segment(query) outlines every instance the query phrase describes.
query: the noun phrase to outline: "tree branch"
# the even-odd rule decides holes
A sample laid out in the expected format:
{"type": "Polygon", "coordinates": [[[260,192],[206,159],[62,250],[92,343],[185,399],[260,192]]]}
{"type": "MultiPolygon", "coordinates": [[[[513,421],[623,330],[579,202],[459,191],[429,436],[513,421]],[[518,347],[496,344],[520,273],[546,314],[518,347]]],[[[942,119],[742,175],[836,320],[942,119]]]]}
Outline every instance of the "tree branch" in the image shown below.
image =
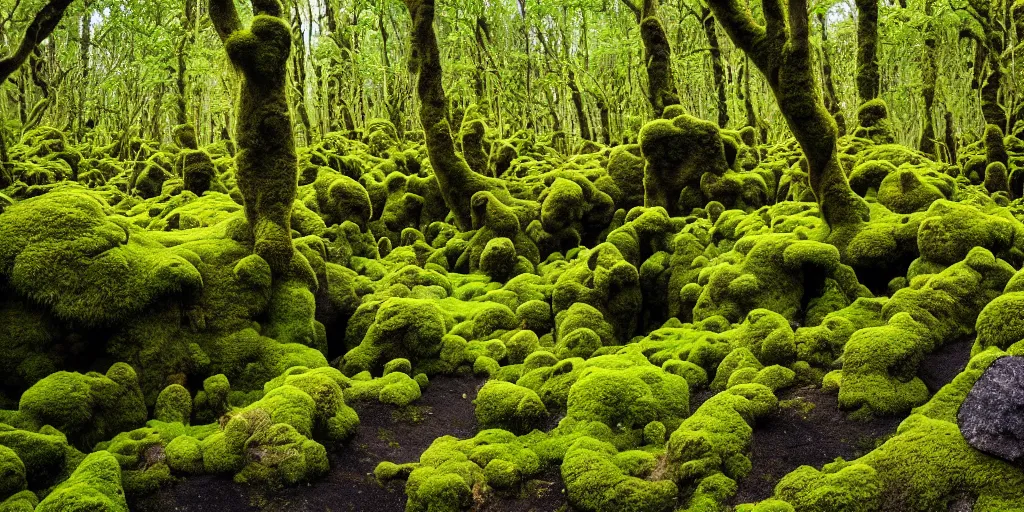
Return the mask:
{"type": "Polygon", "coordinates": [[[220,38],[224,42],[233,34],[241,29],[242,25],[236,9],[233,0],[209,0],[209,16],[220,38]]]}
{"type": "Polygon", "coordinates": [[[725,30],[738,48],[751,53],[757,40],[765,35],[765,28],[759,25],[754,19],[748,7],[737,0],[709,0],[708,5],[711,9],[716,19],[725,30]]]}
{"type": "Polygon", "coordinates": [[[0,61],[0,83],[4,82],[9,77],[24,63],[35,48],[52,33],[63,17],[66,10],[73,0],[50,0],[37,14],[27,29],[23,38],[16,52],[0,61]]]}

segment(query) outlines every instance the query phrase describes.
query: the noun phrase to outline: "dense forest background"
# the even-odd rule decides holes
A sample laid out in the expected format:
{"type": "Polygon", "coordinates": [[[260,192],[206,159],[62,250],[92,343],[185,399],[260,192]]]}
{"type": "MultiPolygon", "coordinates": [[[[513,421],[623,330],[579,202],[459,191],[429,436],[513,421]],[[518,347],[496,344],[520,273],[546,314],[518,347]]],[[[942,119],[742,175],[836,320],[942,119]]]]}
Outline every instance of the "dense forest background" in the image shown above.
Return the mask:
{"type": "MultiPolygon", "coordinates": [[[[62,24],[0,88],[0,126],[8,146],[33,127],[43,124],[66,128],[73,140],[101,144],[129,136],[168,141],[175,124],[194,123],[201,143],[210,143],[232,132],[235,121],[231,102],[236,80],[208,19],[206,3],[192,0],[117,1],[91,0],[72,3],[62,24]]],[[[565,132],[570,143],[582,138],[608,143],[633,141],[650,114],[638,7],[628,0],[498,1],[457,0],[438,4],[436,25],[444,70],[444,84],[455,107],[484,103],[492,125],[505,135],[527,126],[542,132],[565,132]]],[[[996,73],[991,93],[1010,116],[1003,130],[1009,132],[1018,118],[1016,58],[1024,25],[1010,2],[907,0],[877,3],[879,94],[889,107],[897,142],[916,148],[930,122],[941,152],[949,129],[959,138],[976,141],[986,126],[980,106],[985,86],[996,73]]],[[[289,82],[297,142],[301,145],[333,130],[361,128],[369,118],[387,118],[403,131],[418,128],[412,75],[408,73],[410,19],[402,2],[355,0],[289,0],[286,5],[294,37],[289,82]]],[[[671,63],[682,106],[694,115],[732,129],[755,124],[771,143],[789,135],[763,76],[750,70],[746,55],[733,45],[700,0],[668,0],[657,10],[674,51],[671,63]]],[[[859,101],[856,81],[859,8],[852,1],[827,1],[810,4],[813,60],[825,92],[827,108],[852,124],[859,101]]],[[[43,0],[1,0],[0,47],[14,47],[43,0]]]]}

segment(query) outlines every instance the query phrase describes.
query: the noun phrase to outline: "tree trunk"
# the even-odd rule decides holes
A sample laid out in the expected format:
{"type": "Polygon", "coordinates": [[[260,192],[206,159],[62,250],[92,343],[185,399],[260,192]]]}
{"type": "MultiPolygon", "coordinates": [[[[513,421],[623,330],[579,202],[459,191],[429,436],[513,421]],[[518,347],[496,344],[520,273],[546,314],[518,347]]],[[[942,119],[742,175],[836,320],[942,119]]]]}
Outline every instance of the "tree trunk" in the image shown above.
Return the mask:
{"type": "Polygon", "coordinates": [[[292,206],[297,192],[298,168],[287,89],[287,67],[291,52],[292,35],[279,0],[253,0],[254,15],[251,29],[243,28],[233,0],[209,0],[209,16],[223,43],[231,42],[226,48],[229,58],[242,77],[239,99],[236,131],[237,157],[237,182],[244,201],[244,209],[254,240],[254,252],[265,260],[275,274],[283,274],[289,270],[294,251],[290,223],[292,206]],[[242,37],[231,37],[240,33],[242,37]]]}
{"type": "Polygon", "coordinates": [[[87,0],[85,3],[86,10],[81,19],[80,42],[80,63],[82,67],[82,74],[80,86],[76,90],[78,97],[75,126],[76,126],[76,140],[82,141],[85,135],[85,126],[86,122],[85,109],[86,100],[88,95],[91,63],[91,41],[92,37],[91,22],[91,11],[89,8],[92,2],[87,0]]]}
{"type": "Polygon", "coordinates": [[[304,35],[302,29],[302,22],[297,2],[293,2],[292,25],[291,35],[293,39],[292,66],[294,85],[296,91],[295,100],[295,106],[301,122],[304,141],[306,145],[310,144],[312,137],[312,128],[309,114],[306,105],[306,93],[307,89],[306,76],[306,56],[304,35]]]}
{"type": "Polygon", "coordinates": [[[722,129],[727,126],[729,119],[727,97],[727,88],[725,76],[725,70],[714,20],[709,7],[704,6],[700,13],[704,32],[709,44],[713,76],[715,86],[717,93],[718,124],[722,129]]]}
{"type": "Polygon", "coordinates": [[[51,34],[63,17],[66,10],[73,0],[51,0],[39,10],[28,27],[18,47],[14,53],[0,60],[0,84],[4,83],[28,58],[37,46],[51,34]]]}
{"type": "Polygon", "coordinates": [[[409,65],[411,72],[418,73],[417,94],[420,104],[419,115],[425,134],[428,157],[444,201],[454,215],[457,226],[462,230],[473,229],[472,200],[475,193],[483,191],[491,192],[501,203],[510,204],[513,200],[501,181],[483,176],[472,171],[463,157],[457,153],[448,119],[448,101],[443,85],[439,51],[433,24],[435,12],[434,0],[404,0],[413,21],[411,55],[409,65]]]}
{"type": "Polygon", "coordinates": [[[680,103],[671,67],[671,48],[664,28],[656,14],[653,1],[645,0],[641,15],[640,31],[644,49],[644,61],[646,66],[648,78],[648,99],[654,111],[655,117],[661,117],[666,107],[680,103]]]}
{"type": "Polygon", "coordinates": [[[878,32],[878,0],[855,0],[858,11],[857,26],[857,76],[856,80],[859,98],[861,103],[877,98],[879,94],[880,84],[879,68],[877,58],[878,32]]]}
{"type": "Polygon", "coordinates": [[[869,214],[867,204],[852,191],[838,159],[837,142],[838,130],[835,122],[824,106],[813,71],[809,38],[807,4],[806,0],[790,0],[787,11],[785,3],[780,0],[766,0],[764,4],[765,27],[760,25],[752,18],[750,11],[734,0],[710,0],[711,9],[734,43],[746,53],[766,78],[787,123],[803,151],[807,161],[809,184],[818,202],[822,217],[830,227],[867,221],[869,214]]]}
{"type": "Polygon", "coordinates": [[[931,23],[933,0],[926,0],[925,7],[925,17],[930,20],[926,29],[925,48],[925,57],[922,63],[922,91],[924,102],[924,125],[919,143],[919,149],[933,158],[937,158],[935,139],[935,132],[932,112],[935,94],[936,80],[936,40],[934,36],[934,28],[931,23]]]}
{"type": "Polygon", "coordinates": [[[589,122],[585,109],[582,95],[576,81],[575,73],[570,69],[568,72],[568,83],[571,93],[572,101],[574,106],[580,129],[580,137],[586,140],[591,140],[591,134],[589,122]]]}

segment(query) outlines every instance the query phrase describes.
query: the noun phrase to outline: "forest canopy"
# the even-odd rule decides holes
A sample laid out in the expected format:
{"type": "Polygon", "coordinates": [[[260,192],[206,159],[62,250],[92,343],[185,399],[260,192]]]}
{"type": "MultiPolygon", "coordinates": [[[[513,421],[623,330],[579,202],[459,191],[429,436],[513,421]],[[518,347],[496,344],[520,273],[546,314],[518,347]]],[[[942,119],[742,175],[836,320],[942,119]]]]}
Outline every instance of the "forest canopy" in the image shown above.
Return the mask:
{"type": "MultiPolygon", "coordinates": [[[[175,124],[194,123],[201,143],[212,142],[233,125],[231,102],[234,78],[207,16],[204,2],[184,1],[118,2],[74,1],[54,35],[33,51],[30,61],[4,84],[2,106],[8,143],[27,127],[40,124],[65,127],[78,139],[110,140],[125,131],[168,142],[175,124]]],[[[507,135],[528,124],[539,132],[557,131],[605,142],[633,140],[650,115],[640,29],[632,3],[612,1],[528,2],[439,2],[436,19],[446,90],[461,108],[486,98],[493,127],[507,135]],[[573,108],[577,93],[585,113],[583,125],[573,108]],[[602,104],[607,110],[608,134],[603,132],[602,104]]],[[[416,126],[414,84],[406,69],[410,20],[401,1],[328,1],[288,2],[288,17],[298,42],[291,58],[292,108],[299,114],[295,132],[301,145],[339,128],[353,129],[357,120],[384,118],[407,130],[416,126]]],[[[1015,32],[1000,34],[1002,50],[988,50],[988,27],[1010,25],[988,17],[970,2],[880,2],[878,25],[879,94],[891,110],[897,142],[916,147],[925,128],[925,91],[931,89],[934,131],[942,141],[947,110],[959,137],[979,138],[984,127],[979,90],[995,62],[1006,69],[996,100],[1007,113],[1017,111],[1012,54],[999,55],[1017,46],[1015,32]]],[[[747,97],[759,124],[773,142],[789,135],[763,77],[746,71],[746,57],[714,23],[709,7],[692,0],[665,2],[657,12],[674,51],[671,64],[681,103],[688,113],[733,129],[748,125],[747,97]],[[724,94],[726,116],[719,117],[720,89],[724,94]]],[[[817,2],[810,4],[810,32],[817,69],[825,83],[830,108],[852,124],[860,101],[857,88],[857,8],[853,2],[817,2]]],[[[5,0],[0,7],[0,44],[11,49],[44,1],[5,0]]],[[[240,2],[244,15],[252,11],[240,2]]]]}

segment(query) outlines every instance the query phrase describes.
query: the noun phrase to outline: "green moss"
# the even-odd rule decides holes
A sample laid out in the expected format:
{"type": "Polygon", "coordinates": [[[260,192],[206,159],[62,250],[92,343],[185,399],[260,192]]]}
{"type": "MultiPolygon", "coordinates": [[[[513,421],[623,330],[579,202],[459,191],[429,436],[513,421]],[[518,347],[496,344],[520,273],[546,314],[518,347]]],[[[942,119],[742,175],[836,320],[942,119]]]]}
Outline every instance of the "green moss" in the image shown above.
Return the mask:
{"type": "Polygon", "coordinates": [[[219,374],[206,378],[203,383],[203,390],[199,391],[195,398],[194,405],[195,417],[198,423],[209,423],[214,421],[228,410],[228,395],[231,390],[230,384],[226,376],[222,374],[219,374]]]}
{"type": "Polygon", "coordinates": [[[721,503],[726,503],[736,492],[738,483],[723,474],[715,474],[701,480],[694,491],[689,503],[689,507],[684,510],[688,512],[697,512],[721,510],[721,503]]]}
{"type": "Polygon", "coordinates": [[[521,476],[513,463],[500,459],[494,459],[487,464],[484,469],[485,476],[489,484],[496,488],[503,489],[508,489],[513,488],[520,483],[521,476]]]}
{"type": "MultiPolygon", "coordinates": [[[[870,296],[870,292],[858,282],[853,269],[840,263],[840,253],[834,245],[799,238],[787,233],[748,236],[741,239],[733,249],[736,254],[733,262],[705,269],[706,281],[701,277],[699,282],[706,282],[693,309],[694,319],[701,320],[720,315],[733,322],[738,322],[755,309],[766,309],[779,314],[787,320],[800,320],[803,305],[825,293],[824,281],[831,278],[845,299],[851,302],[857,298],[870,296]]],[[[784,328],[769,346],[774,357],[786,358],[793,354],[784,328]]],[[[769,319],[767,326],[775,325],[778,319],[769,319]]]]}
{"type": "Polygon", "coordinates": [[[70,472],[69,464],[73,464],[75,459],[81,455],[68,445],[66,437],[52,427],[44,427],[37,432],[18,429],[0,422],[0,445],[12,450],[22,462],[25,469],[25,476],[31,488],[43,488],[52,485],[55,479],[70,472]]]}
{"type": "Polygon", "coordinates": [[[991,194],[998,192],[1010,193],[1009,175],[1006,166],[1001,162],[998,161],[988,164],[985,170],[984,185],[986,190],[991,194]]]}
{"type": "Polygon", "coordinates": [[[998,162],[1004,164],[1004,166],[1009,164],[1009,159],[1004,141],[1003,132],[1000,126],[992,124],[988,124],[985,128],[983,141],[985,150],[985,158],[988,165],[998,162]]]}
{"type": "Polygon", "coordinates": [[[394,372],[380,378],[363,381],[353,381],[351,386],[345,390],[345,397],[350,400],[377,400],[381,402],[403,407],[420,398],[421,392],[418,382],[404,373],[394,372]]]}
{"type": "Polygon", "coordinates": [[[992,300],[978,315],[976,323],[977,339],[972,353],[977,354],[988,347],[995,347],[1005,350],[1024,338],[1024,323],[1018,313],[1024,305],[1024,293],[1013,291],[1002,295],[992,300]]]}
{"type": "Polygon", "coordinates": [[[400,381],[385,385],[380,391],[379,398],[380,402],[399,406],[405,406],[420,398],[421,392],[419,385],[414,379],[401,379],[400,381]]]}
{"type": "Polygon", "coordinates": [[[904,412],[927,401],[929,394],[925,384],[915,375],[921,359],[948,341],[972,334],[973,321],[987,304],[1000,295],[1013,274],[1013,269],[1005,262],[995,259],[990,252],[982,248],[973,248],[965,260],[950,267],[938,274],[923,276],[912,281],[910,287],[899,290],[883,307],[882,314],[888,320],[887,325],[862,329],[853,334],[845,346],[839,397],[840,405],[846,408],[864,407],[871,412],[890,414],[904,412]]]}
{"type": "Polygon", "coordinates": [[[966,370],[938,392],[930,401],[901,423],[895,436],[861,458],[848,462],[840,460],[824,466],[820,471],[807,467],[801,468],[782,479],[776,489],[776,498],[784,500],[800,510],[833,510],[844,505],[851,510],[909,510],[920,511],[945,509],[952,500],[966,494],[977,498],[973,506],[975,510],[1016,510],[1024,506],[1017,488],[1024,482],[1024,473],[1004,462],[988,456],[969,446],[959,431],[956,421],[956,413],[967,394],[990,363],[1005,353],[992,349],[973,358],[966,370]]]}
{"type": "Polygon", "coordinates": [[[424,361],[439,358],[441,350],[441,340],[453,325],[453,320],[434,301],[415,299],[391,298],[382,304],[360,345],[347,353],[344,357],[344,368],[346,373],[351,375],[366,370],[381,371],[386,362],[396,358],[406,358],[416,364],[424,361]]]}
{"type": "Polygon", "coordinates": [[[883,160],[869,160],[854,167],[849,177],[849,182],[852,190],[862,197],[866,197],[871,189],[879,190],[883,181],[889,175],[897,172],[897,167],[890,162],[883,160]]]}
{"type": "Polygon", "coordinates": [[[690,387],[691,391],[697,388],[702,387],[708,384],[708,376],[705,370],[692,362],[675,359],[665,360],[662,367],[666,372],[681,376],[686,380],[690,387]]]}
{"type": "Polygon", "coordinates": [[[482,428],[503,428],[521,434],[541,426],[548,417],[548,412],[544,404],[535,391],[511,383],[498,381],[488,381],[479,391],[474,401],[476,418],[482,428]]]}
{"type": "Polygon", "coordinates": [[[689,414],[689,387],[685,379],[652,366],[615,369],[595,366],[581,370],[577,381],[570,387],[567,398],[567,416],[575,419],[602,422],[612,427],[628,429],[641,428],[650,422],[657,420],[673,427],[689,414]]]}
{"type": "Polygon", "coordinates": [[[0,510],[7,512],[34,512],[39,502],[38,498],[33,492],[25,490],[14,494],[0,502],[0,510]]]}
{"type": "Polygon", "coordinates": [[[384,367],[383,375],[385,375],[396,372],[403,373],[410,375],[412,371],[412,364],[408,359],[400,358],[389,361],[384,367]]]}
{"type": "Polygon", "coordinates": [[[607,172],[621,192],[622,197],[616,199],[616,206],[628,210],[633,207],[644,205],[644,190],[643,181],[645,161],[640,154],[640,147],[636,145],[621,145],[612,148],[607,165],[607,172]]]}
{"type": "Polygon", "coordinates": [[[917,173],[910,169],[903,169],[887,175],[882,181],[878,190],[878,201],[893,212],[907,214],[927,209],[934,201],[946,198],[937,187],[921,180],[917,173]]]}
{"type": "MultiPolygon", "coordinates": [[[[796,377],[796,371],[779,365],[773,365],[764,368],[757,372],[751,382],[764,385],[776,392],[791,385],[796,377]]],[[[730,387],[736,385],[730,381],[730,387]]]]}
{"type": "Polygon", "coordinates": [[[645,125],[640,135],[640,146],[647,163],[644,174],[645,206],[661,206],[672,216],[688,213],[690,208],[701,207],[707,202],[701,189],[702,178],[705,174],[722,175],[728,170],[723,143],[716,124],[687,115],[683,115],[670,120],[658,120],[645,125]],[[683,201],[687,189],[695,190],[697,197],[693,200],[683,201]]]}
{"type": "MultiPolygon", "coordinates": [[[[261,410],[268,412],[275,423],[285,423],[295,428],[302,436],[313,438],[315,433],[319,438],[325,437],[332,441],[341,441],[352,435],[359,424],[359,419],[354,410],[345,403],[345,391],[349,386],[349,380],[336,369],[328,367],[314,368],[292,367],[279,377],[267,383],[264,388],[267,394],[261,399],[247,407],[242,411],[261,410]]],[[[415,382],[404,374],[391,374],[405,379],[415,387],[415,382]]]]}
{"type": "Polygon", "coordinates": [[[568,499],[573,506],[581,510],[592,511],[610,510],[633,511],[663,511],[671,509],[674,504],[678,489],[673,481],[665,480],[651,481],[630,475],[613,462],[614,448],[610,445],[588,437],[583,437],[573,443],[566,453],[561,468],[562,477],[565,483],[568,499]]]}
{"type": "Polygon", "coordinates": [[[833,473],[823,474],[808,466],[804,466],[784,477],[776,487],[776,496],[792,504],[795,509],[813,511],[846,510],[860,512],[879,510],[879,496],[880,484],[876,469],[862,464],[851,464],[833,473]]]}
{"type": "Polygon", "coordinates": [[[748,473],[751,467],[746,455],[752,435],[751,423],[758,417],[766,415],[777,407],[777,400],[770,389],[760,384],[742,384],[719,393],[705,402],[671,434],[666,449],[671,471],[677,481],[697,480],[721,472],[733,479],[742,478],[748,473]]]}
{"type": "Polygon", "coordinates": [[[875,87],[875,94],[869,97],[862,97],[862,103],[857,112],[859,126],[854,132],[854,136],[870,140],[876,144],[891,144],[894,140],[893,132],[886,103],[882,100],[877,98],[877,87],[875,87]]]}
{"type": "Polygon", "coordinates": [[[945,201],[936,201],[929,208],[925,219],[921,221],[917,239],[922,260],[938,263],[944,265],[951,265],[964,259],[973,247],[983,247],[996,253],[1006,250],[1013,244],[1015,230],[1013,224],[1000,216],[987,214],[968,204],[945,201]]]}
{"type": "Polygon", "coordinates": [[[27,419],[37,425],[52,425],[67,435],[73,444],[86,449],[99,441],[111,437],[116,433],[140,426],[146,420],[147,412],[134,369],[123,363],[116,363],[110,367],[106,375],[96,373],[84,374],[65,372],[57,372],[38,382],[23,394],[19,406],[20,413],[27,419]]]}
{"type": "Polygon", "coordinates": [[[457,512],[470,504],[472,500],[472,493],[470,488],[463,478],[455,474],[443,474],[425,480],[417,489],[417,500],[424,505],[420,508],[414,508],[414,510],[422,510],[444,512],[457,512]]]}
{"type": "Polygon", "coordinates": [[[112,512],[129,511],[121,484],[121,470],[114,456],[104,450],[88,455],[67,480],[58,486],[40,502],[36,510],[43,512],[54,512],[70,510],[102,510],[112,512]]]}
{"type": "Polygon", "coordinates": [[[394,479],[407,477],[415,467],[415,463],[401,464],[397,464],[387,461],[383,461],[376,466],[374,470],[374,476],[379,483],[384,484],[394,479]]]}
{"type": "Polygon", "coordinates": [[[27,488],[26,470],[25,465],[15,451],[5,446],[0,445],[0,496],[7,497],[15,494],[27,488]]]}
{"type": "Polygon", "coordinates": [[[0,273],[18,293],[44,305],[59,317],[88,326],[108,325],[130,319],[160,298],[184,290],[202,287],[202,278],[192,263],[156,242],[142,230],[111,214],[109,207],[96,195],[83,189],[67,187],[16,204],[6,209],[0,220],[0,273]]]}
{"type": "Polygon", "coordinates": [[[659,421],[653,421],[644,426],[643,433],[644,442],[651,445],[660,446],[665,443],[667,430],[664,424],[659,421]]]}
{"type": "Polygon", "coordinates": [[[266,323],[261,334],[284,344],[298,343],[326,353],[327,349],[326,338],[323,325],[315,319],[316,307],[315,297],[309,285],[300,280],[281,280],[273,286],[266,323]]]}
{"type": "Polygon", "coordinates": [[[164,389],[158,396],[153,416],[156,420],[167,422],[179,422],[184,424],[188,424],[190,420],[192,411],[192,398],[187,389],[180,385],[174,384],[164,389]]]}
{"type": "Polygon", "coordinates": [[[733,374],[743,369],[751,369],[755,371],[754,375],[764,367],[753,354],[747,348],[737,348],[730,352],[719,365],[714,379],[711,384],[711,388],[715,390],[725,390],[732,381],[733,374]]]}
{"type": "Polygon", "coordinates": [[[168,442],[164,449],[167,464],[171,470],[177,473],[190,474],[200,474],[204,472],[204,465],[202,444],[200,440],[190,436],[178,436],[168,442]]]}

